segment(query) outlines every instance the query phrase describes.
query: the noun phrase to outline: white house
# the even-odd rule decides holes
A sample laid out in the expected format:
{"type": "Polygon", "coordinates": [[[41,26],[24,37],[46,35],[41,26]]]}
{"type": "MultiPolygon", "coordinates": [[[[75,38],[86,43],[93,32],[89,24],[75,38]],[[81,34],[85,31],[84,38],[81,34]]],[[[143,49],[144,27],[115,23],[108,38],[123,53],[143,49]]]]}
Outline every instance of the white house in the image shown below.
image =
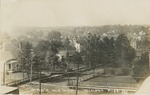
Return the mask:
{"type": "Polygon", "coordinates": [[[137,49],[137,40],[136,39],[132,39],[130,42],[131,47],[135,49],[137,49]]]}
{"type": "Polygon", "coordinates": [[[4,81],[4,78],[7,72],[13,72],[16,68],[17,61],[14,59],[14,57],[10,51],[2,51],[1,49],[0,54],[0,66],[1,80],[0,78],[1,83],[0,81],[1,84],[4,83],[5,79],[4,81]]]}
{"type": "Polygon", "coordinates": [[[2,42],[1,40],[0,56],[0,84],[3,84],[4,82],[4,78],[7,73],[14,72],[18,70],[19,64],[16,59],[17,59],[19,52],[19,48],[12,44],[9,40],[6,40],[2,42]]]}
{"type": "Polygon", "coordinates": [[[76,47],[76,52],[81,52],[81,47],[80,43],[77,43],[77,41],[74,37],[73,41],[75,49],[76,47]]]}

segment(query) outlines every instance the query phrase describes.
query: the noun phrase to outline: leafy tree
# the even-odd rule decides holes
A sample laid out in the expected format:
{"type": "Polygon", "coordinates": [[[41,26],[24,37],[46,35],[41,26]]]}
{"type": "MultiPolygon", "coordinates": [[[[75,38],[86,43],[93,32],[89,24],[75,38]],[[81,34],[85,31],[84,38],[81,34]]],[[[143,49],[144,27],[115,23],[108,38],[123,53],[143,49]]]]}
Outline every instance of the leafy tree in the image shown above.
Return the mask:
{"type": "Polygon", "coordinates": [[[146,53],[142,53],[141,58],[137,63],[137,65],[142,66],[146,69],[148,70],[149,68],[149,56],[147,51],[146,53]]]}
{"type": "Polygon", "coordinates": [[[135,65],[133,69],[133,75],[132,75],[136,80],[137,82],[141,80],[143,80],[143,78],[138,78],[141,77],[145,77],[149,76],[150,72],[149,74],[149,57],[147,51],[146,53],[144,53],[141,55],[141,59],[137,61],[136,61],[135,65]]]}
{"type": "Polygon", "coordinates": [[[32,44],[28,42],[22,42],[21,46],[22,44],[21,49],[21,51],[18,58],[20,58],[17,60],[19,60],[21,67],[23,71],[23,72],[27,73],[28,77],[29,77],[30,72],[31,68],[32,56],[32,44]]]}
{"type": "Polygon", "coordinates": [[[32,60],[33,64],[33,70],[37,72],[37,73],[40,72],[40,67],[42,66],[41,63],[42,65],[40,57],[36,55],[33,57],[33,62],[32,60]]]}
{"type": "Polygon", "coordinates": [[[104,42],[103,46],[103,50],[104,52],[103,57],[104,55],[103,62],[105,63],[105,67],[106,66],[116,67],[116,59],[117,61],[116,57],[117,59],[116,54],[115,49],[116,51],[115,45],[115,41],[113,37],[110,39],[108,37],[104,37],[106,38],[103,38],[103,44],[104,42]]]}
{"type": "Polygon", "coordinates": [[[78,64],[82,64],[83,61],[82,58],[81,54],[79,52],[75,52],[75,54],[73,56],[73,61],[74,63],[80,65],[78,64]]]}
{"type": "Polygon", "coordinates": [[[135,57],[135,53],[134,49],[130,46],[130,43],[126,35],[124,34],[120,34],[117,39],[115,45],[116,43],[116,52],[118,60],[117,58],[118,62],[117,62],[119,66],[131,66],[131,62],[135,57]]]}
{"type": "Polygon", "coordinates": [[[131,63],[132,61],[135,57],[135,53],[134,49],[130,46],[130,43],[127,37],[123,34],[119,35],[117,39],[115,40],[112,36],[111,38],[105,37],[101,40],[100,36],[89,34],[89,35],[86,40],[86,42],[84,46],[84,50],[85,54],[86,62],[88,66],[94,70],[98,65],[102,65],[106,67],[112,67],[129,66],[133,65],[131,63]]]}
{"type": "Polygon", "coordinates": [[[49,41],[54,40],[61,41],[61,33],[58,31],[51,31],[50,34],[49,32],[47,37],[49,41]]]}
{"type": "Polygon", "coordinates": [[[50,42],[50,47],[49,48],[51,52],[55,55],[58,53],[60,48],[63,47],[63,46],[61,41],[53,40],[51,41],[50,42]]]}
{"type": "Polygon", "coordinates": [[[100,64],[98,62],[100,61],[100,57],[102,56],[99,56],[101,51],[101,49],[99,47],[102,45],[100,40],[100,36],[96,36],[96,34],[92,35],[93,34],[89,34],[86,40],[86,43],[84,45],[84,52],[85,56],[84,54],[85,57],[88,68],[89,68],[93,69],[93,73],[94,71],[97,66],[97,64],[100,64]]]}
{"type": "Polygon", "coordinates": [[[41,60],[45,60],[45,62],[49,65],[49,67],[48,65],[49,69],[51,69],[55,70],[56,64],[58,66],[59,65],[58,58],[56,55],[59,51],[59,50],[62,46],[62,43],[59,41],[55,40],[49,41],[43,40],[39,42],[35,49],[36,50],[36,54],[40,57],[41,60]],[[50,66],[53,66],[53,68],[51,67],[50,66]]]}
{"type": "Polygon", "coordinates": [[[73,44],[72,46],[70,40],[67,36],[62,42],[63,47],[66,51],[67,48],[67,50],[71,50],[75,49],[73,46],[73,44]]]}

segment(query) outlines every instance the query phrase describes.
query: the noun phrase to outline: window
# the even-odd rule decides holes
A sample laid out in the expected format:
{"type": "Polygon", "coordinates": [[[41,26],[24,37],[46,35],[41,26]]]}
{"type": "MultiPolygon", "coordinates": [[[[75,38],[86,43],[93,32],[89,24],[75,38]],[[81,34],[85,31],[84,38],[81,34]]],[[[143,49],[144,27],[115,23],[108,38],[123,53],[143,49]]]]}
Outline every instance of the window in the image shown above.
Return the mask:
{"type": "Polygon", "coordinates": [[[11,68],[11,64],[8,64],[9,68],[10,71],[11,68]]]}

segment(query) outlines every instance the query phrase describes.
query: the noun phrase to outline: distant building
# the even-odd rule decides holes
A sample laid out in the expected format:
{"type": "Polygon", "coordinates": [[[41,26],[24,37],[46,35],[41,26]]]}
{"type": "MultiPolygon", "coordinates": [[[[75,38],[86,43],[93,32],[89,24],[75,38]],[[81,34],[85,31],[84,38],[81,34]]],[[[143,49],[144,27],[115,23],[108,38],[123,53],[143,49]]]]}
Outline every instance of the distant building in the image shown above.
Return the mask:
{"type": "Polygon", "coordinates": [[[76,52],[81,52],[81,46],[78,40],[80,40],[78,38],[80,37],[77,38],[74,38],[73,41],[75,49],[76,47],[76,52]]]}
{"type": "Polygon", "coordinates": [[[137,40],[136,39],[132,39],[130,42],[131,47],[135,49],[137,49],[137,40]]]}
{"type": "Polygon", "coordinates": [[[68,56],[73,56],[75,54],[75,50],[67,50],[69,51],[63,50],[65,51],[61,51],[56,55],[59,56],[61,59],[62,56],[66,57],[68,52],[68,56]]]}

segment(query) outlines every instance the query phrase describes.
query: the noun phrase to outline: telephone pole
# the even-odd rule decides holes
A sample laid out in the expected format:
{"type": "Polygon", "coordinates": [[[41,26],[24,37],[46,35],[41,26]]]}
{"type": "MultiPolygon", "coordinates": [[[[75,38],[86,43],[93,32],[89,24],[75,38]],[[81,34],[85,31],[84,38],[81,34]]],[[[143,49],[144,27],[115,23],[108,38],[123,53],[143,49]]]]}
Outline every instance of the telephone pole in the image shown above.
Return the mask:
{"type": "Polygon", "coordinates": [[[33,61],[34,55],[35,57],[34,51],[35,50],[31,49],[31,61],[30,59],[31,68],[30,72],[31,74],[30,78],[30,82],[32,82],[33,72],[33,61]]]}
{"type": "Polygon", "coordinates": [[[2,65],[4,65],[3,70],[3,85],[5,85],[5,63],[2,65]]]}
{"type": "Polygon", "coordinates": [[[148,50],[149,62],[149,72],[150,70],[150,48],[149,46],[148,50]]]}
{"type": "Polygon", "coordinates": [[[40,67],[40,73],[39,86],[39,95],[41,95],[41,63],[39,69],[40,67]]]}
{"type": "Polygon", "coordinates": [[[78,94],[78,86],[79,74],[79,63],[77,63],[77,80],[76,91],[76,95],[78,94]]]}

